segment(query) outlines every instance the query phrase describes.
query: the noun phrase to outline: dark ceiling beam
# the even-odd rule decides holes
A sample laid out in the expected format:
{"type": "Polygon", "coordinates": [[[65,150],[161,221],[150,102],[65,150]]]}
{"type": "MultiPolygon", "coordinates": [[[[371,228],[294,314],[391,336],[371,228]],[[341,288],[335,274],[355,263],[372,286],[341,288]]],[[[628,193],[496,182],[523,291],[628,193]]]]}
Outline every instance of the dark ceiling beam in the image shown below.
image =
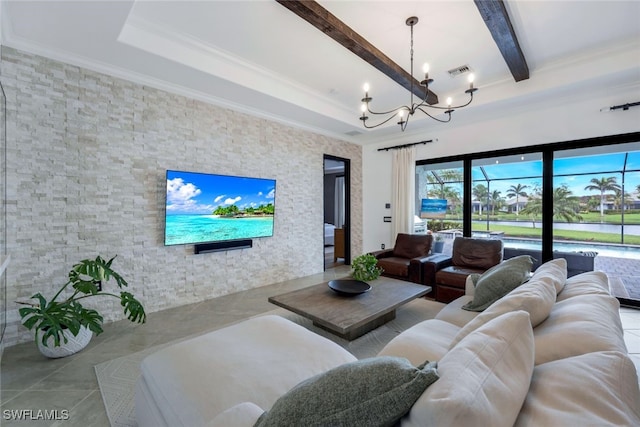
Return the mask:
{"type": "MultiPolygon", "coordinates": [[[[275,0],[280,4],[308,22],[377,69],[411,92],[413,83],[413,93],[421,98],[425,96],[425,89],[420,82],[373,45],[320,5],[314,1],[299,1],[275,0]]],[[[438,104],[438,96],[430,90],[427,102],[431,104],[438,104]]]]}
{"type": "Polygon", "coordinates": [[[503,1],[501,0],[473,0],[477,7],[491,34],[507,64],[516,82],[529,79],[529,70],[523,53],[521,49],[503,1]]]}

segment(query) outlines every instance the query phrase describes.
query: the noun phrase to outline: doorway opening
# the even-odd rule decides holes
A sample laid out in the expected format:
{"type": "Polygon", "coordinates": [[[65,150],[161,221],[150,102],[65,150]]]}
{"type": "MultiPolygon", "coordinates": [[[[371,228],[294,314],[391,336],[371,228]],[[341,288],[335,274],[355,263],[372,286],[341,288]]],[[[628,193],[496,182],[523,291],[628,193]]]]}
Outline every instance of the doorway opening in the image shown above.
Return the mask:
{"type": "Polygon", "coordinates": [[[350,160],[329,155],[324,155],[324,182],[323,186],[324,208],[324,270],[340,265],[350,265],[350,160]]]}

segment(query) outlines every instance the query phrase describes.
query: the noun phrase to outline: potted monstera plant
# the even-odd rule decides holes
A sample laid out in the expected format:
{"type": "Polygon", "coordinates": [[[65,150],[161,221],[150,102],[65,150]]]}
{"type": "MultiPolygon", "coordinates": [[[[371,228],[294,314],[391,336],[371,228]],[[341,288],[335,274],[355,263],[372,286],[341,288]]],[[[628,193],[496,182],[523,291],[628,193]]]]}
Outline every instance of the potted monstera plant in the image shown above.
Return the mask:
{"type": "Polygon", "coordinates": [[[95,309],[83,307],[82,302],[88,298],[105,296],[119,299],[127,318],[133,322],[143,323],[147,320],[143,305],[131,293],[121,290],[129,285],[124,278],[111,268],[115,256],[107,261],[98,255],[95,259],[85,259],[74,265],[68,275],[69,279],[49,301],[39,292],[30,297],[35,302],[17,302],[29,306],[18,309],[23,325],[31,330],[35,330],[36,343],[43,354],[48,357],[64,357],[79,351],[88,344],[93,334],[102,334],[103,316],[95,309]],[[102,286],[113,278],[121,292],[115,293],[105,291],[102,286]]]}

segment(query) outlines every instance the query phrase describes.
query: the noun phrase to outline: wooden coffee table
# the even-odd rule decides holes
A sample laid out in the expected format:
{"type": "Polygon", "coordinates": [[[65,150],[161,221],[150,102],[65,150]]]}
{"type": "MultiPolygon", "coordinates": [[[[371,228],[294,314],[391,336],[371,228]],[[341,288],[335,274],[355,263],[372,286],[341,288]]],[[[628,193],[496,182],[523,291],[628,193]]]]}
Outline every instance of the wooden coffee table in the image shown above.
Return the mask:
{"type": "Polygon", "coordinates": [[[372,289],[365,293],[353,296],[343,296],[331,290],[326,282],[268,298],[269,302],[312,320],[315,325],[347,340],[353,340],[395,318],[397,308],[413,299],[423,296],[431,291],[431,287],[385,277],[381,277],[370,282],[372,289]]]}

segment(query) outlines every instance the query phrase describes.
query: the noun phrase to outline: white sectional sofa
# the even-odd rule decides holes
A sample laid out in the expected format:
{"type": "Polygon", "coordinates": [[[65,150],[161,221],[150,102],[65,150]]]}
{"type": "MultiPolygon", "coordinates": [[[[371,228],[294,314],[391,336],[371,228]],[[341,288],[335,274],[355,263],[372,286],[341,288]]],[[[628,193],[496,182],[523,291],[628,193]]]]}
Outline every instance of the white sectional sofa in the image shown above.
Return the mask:
{"type": "MultiPolygon", "coordinates": [[[[640,394],[636,369],[627,354],[618,309],[618,301],[610,295],[607,276],[600,272],[584,273],[567,279],[566,261],[559,259],[541,265],[526,284],[521,285],[480,313],[463,310],[462,306],[473,299],[474,284],[468,280],[466,295],[450,303],[433,319],[422,322],[403,332],[385,346],[378,356],[407,358],[414,366],[436,360],[439,378],[423,392],[399,422],[403,426],[574,426],[629,426],[640,425],[640,394]]],[[[355,357],[334,343],[278,316],[262,316],[163,349],[144,360],[136,394],[136,411],[139,426],[253,426],[263,413],[287,398],[289,391],[302,381],[312,382],[334,368],[356,361],[355,357]]],[[[294,419],[282,425],[300,425],[294,419]]]]}

